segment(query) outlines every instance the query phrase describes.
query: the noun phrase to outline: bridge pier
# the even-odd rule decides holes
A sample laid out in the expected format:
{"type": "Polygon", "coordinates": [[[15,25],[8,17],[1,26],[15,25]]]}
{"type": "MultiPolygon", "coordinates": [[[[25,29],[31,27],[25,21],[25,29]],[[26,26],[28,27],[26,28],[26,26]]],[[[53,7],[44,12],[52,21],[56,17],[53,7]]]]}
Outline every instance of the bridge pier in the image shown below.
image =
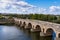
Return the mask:
{"type": "Polygon", "coordinates": [[[26,31],[27,30],[30,30],[32,28],[32,24],[31,23],[27,23],[25,26],[26,31]]]}
{"type": "Polygon", "coordinates": [[[58,32],[56,32],[56,37],[59,38],[60,38],[60,33],[58,32]]]}
{"type": "Polygon", "coordinates": [[[20,25],[16,22],[15,25],[18,26],[20,25]]]}
{"type": "Polygon", "coordinates": [[[23,28],[21,24],[20,27],[21,28],[23,28]]]}
{"type": "Polygon", "coordinates": [[[27,26],[25,26],[26,31],[27,30],[30,30],[31,28],[27,26]]]}
{"type": "Polygon", "coordinates": [[[40,32],[42,31],[38,30],[32,28],[31,31],[32,32],[40,32]]]}
{"type": "Polygon", "coordinates": [[[33,29],[32,27],[31,32],[41,32],[41,29],[39,25],[35,25],[37,26],[33,26],[33,29]]]}
{"type": "Polygon", "coordinates": [[[44,32],[40,32],[40,36],[43,36],[44,38],[45,34],[44,32]]]}

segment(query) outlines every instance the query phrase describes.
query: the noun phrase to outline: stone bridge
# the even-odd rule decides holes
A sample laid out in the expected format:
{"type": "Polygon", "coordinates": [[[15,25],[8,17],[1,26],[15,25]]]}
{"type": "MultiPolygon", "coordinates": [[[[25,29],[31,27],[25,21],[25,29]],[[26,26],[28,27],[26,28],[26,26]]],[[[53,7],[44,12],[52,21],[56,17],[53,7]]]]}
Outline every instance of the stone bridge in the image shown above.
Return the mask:
{"type": "Polygon", "coordinates": [[[26,19],[22,19],[14,18],[16,26],[17,25],[19,25],[20,28],[30,29],[32,32],[40,32],[44,33],[45,36],[53,35],[53,34],[58,38],[60,38],[60,24],[59,24],[48,22],[37,20],[26,19]]]}

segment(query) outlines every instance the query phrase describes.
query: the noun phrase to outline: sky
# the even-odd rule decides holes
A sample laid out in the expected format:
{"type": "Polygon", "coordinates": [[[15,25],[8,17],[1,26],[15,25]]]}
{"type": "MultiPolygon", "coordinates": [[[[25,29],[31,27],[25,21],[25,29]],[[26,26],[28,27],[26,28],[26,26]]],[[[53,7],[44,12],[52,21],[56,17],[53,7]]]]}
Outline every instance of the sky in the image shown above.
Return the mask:
{"type": "Polygon", "coordinates": [[[43,14],[56,14],[54,15],[58,14],[59,16],[60,12],[60,0],[0,0],[0,13],[5,13],[9,14],[10,13],[15,14],[13,13],[22,14],[30,14],[31,13],[36,14],[34,13],[43,14]]]}

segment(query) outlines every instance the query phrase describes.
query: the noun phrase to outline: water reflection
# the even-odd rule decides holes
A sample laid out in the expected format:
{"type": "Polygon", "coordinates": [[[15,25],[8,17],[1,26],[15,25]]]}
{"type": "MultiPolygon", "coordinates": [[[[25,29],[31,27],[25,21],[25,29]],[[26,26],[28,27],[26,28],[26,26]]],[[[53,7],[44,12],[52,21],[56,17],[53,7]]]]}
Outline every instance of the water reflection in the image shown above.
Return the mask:
{"type": "Polygon", "coordinates": [[[40,32],[35,32],[33,33],[28,30],[21,30],[18,28],[14,26],[0,26],[0,40],[53,40],[53,37],[48,36],[50,37],[40,37],[40,32]]]}
{"type": "Polygon", "coordinates": [[[40,37],[39,33],[32,33],[31,36],[32,36],[32,40],[52,40],[52,37],[51,36],[47,37],[40,37]]]}
{"type": "Polygon", "coordinates": [[[32,39],[27,36],[26,35],[23,31],[20,30],[13,26],[0,26],[0,40],[30,40],[32,39]]]}
{"type": "MultiPolygon", "coordinates": [[[[13,27],[4,26],[0,26],[0,33],[1,37],[0,35],[1,40],[5,40],[9,39],[16,38],[19,34],[18,32],[20,31],[16,29],[18,28],[16,28],[12,26],[13,27]]],[[[21,32],[20,34],[21,35],[21,32]]]]}
{"type": "Polygon", "coordinates": [[[40,36],[39,33],[31,33],[32,40],[40,40],[40,36]]]}

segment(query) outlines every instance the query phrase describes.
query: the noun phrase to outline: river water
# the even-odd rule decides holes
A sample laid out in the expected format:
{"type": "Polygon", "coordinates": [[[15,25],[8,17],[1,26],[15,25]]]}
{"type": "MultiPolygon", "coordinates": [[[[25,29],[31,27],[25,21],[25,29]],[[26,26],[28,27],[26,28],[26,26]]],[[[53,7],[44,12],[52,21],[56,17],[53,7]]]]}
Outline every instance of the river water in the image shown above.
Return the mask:
{"type": "Polygon", "coordinates": [[[0,25],[0,40],[54,40],[53,37],[40,37],[39,33],[38,32],[34,33],[30,32],[26,30],[20,30],[22,29],[15,27],[17,26],[6,26],[0,25]]]}

